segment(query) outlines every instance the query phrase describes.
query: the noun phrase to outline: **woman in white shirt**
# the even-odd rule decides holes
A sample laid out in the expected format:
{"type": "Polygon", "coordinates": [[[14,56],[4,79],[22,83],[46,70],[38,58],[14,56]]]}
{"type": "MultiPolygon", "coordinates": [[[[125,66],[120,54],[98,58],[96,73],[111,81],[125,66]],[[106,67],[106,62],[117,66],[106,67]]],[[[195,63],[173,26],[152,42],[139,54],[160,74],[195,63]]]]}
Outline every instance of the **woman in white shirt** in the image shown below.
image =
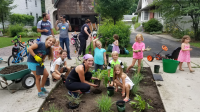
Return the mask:
{"type": "Polygon", "coordinates": [[[62,78],[63,81],[65,81],[65,79],[69,73],[70,72],[70,68],[68,67],[67,66],[67,61],[66,63],[67,55],[67,51],[65,50],[61,50],[60,55],[60,57],[59,58],[55,60],[55,63],[54,61],[51,67],[50,72],[52,74],[53,80],[54,81],[58,80],[62,78]],[[65,71],[65,75],[63,75],[60,73],[64,73],[65,71]]]}

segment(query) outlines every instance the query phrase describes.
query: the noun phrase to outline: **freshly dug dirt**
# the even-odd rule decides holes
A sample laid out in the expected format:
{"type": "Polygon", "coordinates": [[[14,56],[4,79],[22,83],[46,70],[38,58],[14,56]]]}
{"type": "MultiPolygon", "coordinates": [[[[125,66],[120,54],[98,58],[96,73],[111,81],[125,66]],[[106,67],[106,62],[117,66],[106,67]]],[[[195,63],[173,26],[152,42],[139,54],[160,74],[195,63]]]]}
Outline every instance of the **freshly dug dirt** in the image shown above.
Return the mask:
{"type": "MultiPolygon", "coordinates": [[[[145,78],[141,81],[139,89],[139,95],[141,95],[144,100],[150,104],[153,108],[154,109],[144,110],[144,112],[165,112],[164,107],[158,92],[155,82],[152,81],[153,78],[152,73],[150,68],[144,68],[142,72],[145,78]]],[[[50,109],[48,108],[53,104],[58,108],[63,110],[65,112],[72,112],[72,110],[67,108],[68,99],[66,97],[68,91],[65,86],[61,83],[58,87],[53,90],[47,99],[41,107],[39,111],[39,112],[43,112],[50,109]]],[[[81,98],[82,102],[80,103],[79,108],[75,109],[74,108],[74,112],[99,112],[98,110],[97,103],[97,98],[98,98],[103,94],[107,94],[107,88],[101,82],[101,85],[98,89],[103,92],[100,94],[95,94],[92,92],[97,91],[95,88],[91,87],[91,93],[87,94],[84,94],[81,98]]],[[[121,89],[118,89],[118,92],[115,92],[113,96],[111,98],[113,102],[114,102],[125,99],[121,95],[121,89]]],[[[125,104],[126,106],[126,112],[131,112],[135,111],[138,112],[138,110],[133,109],[129,103],[129,102],[125,104]]],[[[112,107],[111,108],[112,111],[117,112],[117,107],[115,102],[112,107]]],[[[131,71],[130,72],[128,75],[130,77],[135,72],[131,71]]],[[[131,101],[133,101],[134,96],[130,96],[131,101]]]]}
{"type": "Polygon", "coordinates": [[[94,94],[98,94],[102,93],[102,91],[98,89],[96,89],[92,91],[94,94]]]}
{"type": "Polygon", "coordinates": [[[28,66],[26,65],[14,65],[6,67],[0,71],[0,74],[9,74],[13,73],[26,69],[28,69],[28,66]]]}

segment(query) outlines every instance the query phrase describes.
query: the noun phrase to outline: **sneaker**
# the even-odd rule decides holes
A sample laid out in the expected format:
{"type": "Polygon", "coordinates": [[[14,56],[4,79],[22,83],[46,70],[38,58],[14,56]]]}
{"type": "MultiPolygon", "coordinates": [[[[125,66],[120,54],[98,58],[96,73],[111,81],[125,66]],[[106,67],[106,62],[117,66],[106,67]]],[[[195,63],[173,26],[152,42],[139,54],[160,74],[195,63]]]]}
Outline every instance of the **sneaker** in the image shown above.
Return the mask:
{"type": "Polygon", "coordinates": [[[48,96],[43,92],[42,91],[38,93],[38,97],[41,98],[46,98],[48,96]]]}
{"type": "Polygon", "coordinates": [[[70,58],[68,58],[68,60],[73,60],[70,58]]]}
{"type": "Polygon", "coordinates": [[[90,89],[89,91],[85,92],[86,93],[90,93],[90,89]]]}
{"type": "Polygon", "coordinates": [[[76,98],[78,97],[78,93],[76,92],[74,92],[68,91],[68,95],[73,96],[76,98]]]}
{"type": "Polygon", "coordinates": [[[49,92],[49,90],[48,92],[45,88],[41,88],[41,91],[46,94],[50,93],[49,92]]]}
{"type": "Polygon", "coordinates": [[[80,56],[77,57],[78,61],[81,61],[79,57],[80,56]]]}

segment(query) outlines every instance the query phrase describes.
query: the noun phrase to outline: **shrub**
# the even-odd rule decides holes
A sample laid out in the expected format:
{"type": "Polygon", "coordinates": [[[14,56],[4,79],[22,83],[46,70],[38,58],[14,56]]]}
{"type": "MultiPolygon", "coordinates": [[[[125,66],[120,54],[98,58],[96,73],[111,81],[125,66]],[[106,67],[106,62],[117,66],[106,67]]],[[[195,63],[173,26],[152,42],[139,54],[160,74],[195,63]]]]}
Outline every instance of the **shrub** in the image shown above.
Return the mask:
{"type": "Polygon", "coordinates": [[[120,48],[123,43],[125,43],[127,48],[127,43],[131,42],[130,41],[130,36],[131,32],[130,30],[131,26],[130,25],[126,25],[124,22],[120,21],[119,21],[114,25],[113,23],[109,22],[104,22],[102,26],[100,26],[98,32],[98,36],[99,34],[103,37],[99,39],[101,40],[99,41],[101,41],[103,46],[105,46],[107,42],[107,46],[108,44],[112,44],[114,42],[113,35],[116,34],[119,36],[119,44],[120,48]]]}
{"type": "Polygon", "coordinates": [[[31,25],[32,26],[34,22],[34,16],[23,14],[14,14],[10,15],[10,23],[13,24],[18,24],[31,25]]]}
{"type": "Polygon", "coordinates": [[[46,112],[64,112],[62,111],[64,110],[60,109],[53,104],[51,106],[50,104],[49,111],[43,111],[46,112]]]}
{"type": "Polygon", "coordinates": [[[27,32],[20,32],[17,34],[22,36],[20,37],[26,37],[27,36],[27,32]]]}
{"type": "Polygon", "coordinates": [[[143,23],[144,30],[147,32],[153,32],[162,31],[163,26],[158,20],[153,18],[154,19],[152,19],[145,23],[143,23]]]}
{"type": "Polygon", "coordinates": [[[37,32],[37,27],[35,26],[33,26],[32,29],[33,32],[37,32]]]}
{"type": "Polygon", "coordinates": [[[141,24],[142,23],[135,23],[134,26],[135,29],[139,27],[141,24]]]}
{"type": "Polygon", "coordinates": [[[137,16],[132,18],[132,22],[133,24],[137,23],[137,16]]]}
{"type": "Polygon", "coordinates": [[[54,35],[59,34],[59,31],[56,31],[55,28],[52,29],[54,33],[54,35]]]}
{"type": "Polygon", "coordinates": [[[41,37],[41,34],[40,33],[32,32],[33,31],[27,33],[28,38],[29,37],[36,37],[40,35],[41,37]]]}
{"type": "Polygon", "coordinates": [[[151,35],[156,34],[161,34],[162,32],[163,31],[159,31],[157,32],[150,32],[151,35]]]}
{"type": "Polygon", "coordinates": [[[17,35],[18,33],[23,32],[23,25],[21,24],[17,24],[13,25],[9,25],[9,30],[8,28],[9,34],[9,36],[13,37],[17,35]]]}

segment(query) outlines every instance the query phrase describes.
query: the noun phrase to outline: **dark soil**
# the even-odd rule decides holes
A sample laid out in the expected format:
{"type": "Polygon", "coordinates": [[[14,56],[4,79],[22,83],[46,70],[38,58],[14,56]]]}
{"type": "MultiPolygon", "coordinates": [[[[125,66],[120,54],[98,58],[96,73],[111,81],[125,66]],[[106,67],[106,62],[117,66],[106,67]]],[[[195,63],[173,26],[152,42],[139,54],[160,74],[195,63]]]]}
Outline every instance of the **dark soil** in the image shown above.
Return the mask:
{"type": "MultiPolygon", "coordinates": [[[[142,72],[142,73],[144,76],[144,80],[141,81],[139,91],[139,95],[141,95],[144,100],[150,104],[153,108],[153,109],[146,110],[143,112],[165,112],[164,107],[157,89],[155,82],[153,82],[153,76],[150,68],[144,68],[142,72]]],[[[61,83],[58,87],[53,90],[49,96],[48,100],[46,100],[39,111],[40,112],[45,112],[43,111],[48,110],[52,103],[53,104],[58,108],[63,110],[65,112],[69,112],[73,110],[67,108],[68,99],[66,97],[68,91],[65,86],[61,83]]],[[[107,89],[102,83],[101,86],[97,89],[91,87],[91,93],[87,94],[84,94],[81,98],[82,101],[77,109],[74,110],[74,112],[99,112],[98,109],[96,99],[102,95],[103,94],[107,94],[107,89]],[[103,92],[100,94],[96,94],[92,93],[95,91],[98,91],[98,89],[103,92]]],[[[125,99],[121,95],[121,91],[119,88],[119,91],[114,93],[114,96],[111,97],[113,102],[114,102],[125,99]]],[[[126,112],[131,112],[135,111],[138,112],[137,110],[133,109],[129,103],[126,103],[126,112]]],[[[115,102],[112,107],[111,108],[112,111],[117,112],[117,107],[115,102]]],[[[135,97],[131,95],[130,98],[132,102],[134,98],[135,97]]],[[[129,77],[131,77],[134,72],[128,74],[129,77]]]]}
{"type": "Polygon", "coordinates": [[[102,91],[98,89],[96,89],[92,91],[92,93],[97,94],[103,93],[102,92],[102,91]]]}
{"type": "Polygon", "coordinates": [[[4,68],[0,71],[0,74],[9,74],[13,73],[26,69],[28,69],[28,66],[26,65],[11,65],[13,66],[9,66],[4,68]]]}

